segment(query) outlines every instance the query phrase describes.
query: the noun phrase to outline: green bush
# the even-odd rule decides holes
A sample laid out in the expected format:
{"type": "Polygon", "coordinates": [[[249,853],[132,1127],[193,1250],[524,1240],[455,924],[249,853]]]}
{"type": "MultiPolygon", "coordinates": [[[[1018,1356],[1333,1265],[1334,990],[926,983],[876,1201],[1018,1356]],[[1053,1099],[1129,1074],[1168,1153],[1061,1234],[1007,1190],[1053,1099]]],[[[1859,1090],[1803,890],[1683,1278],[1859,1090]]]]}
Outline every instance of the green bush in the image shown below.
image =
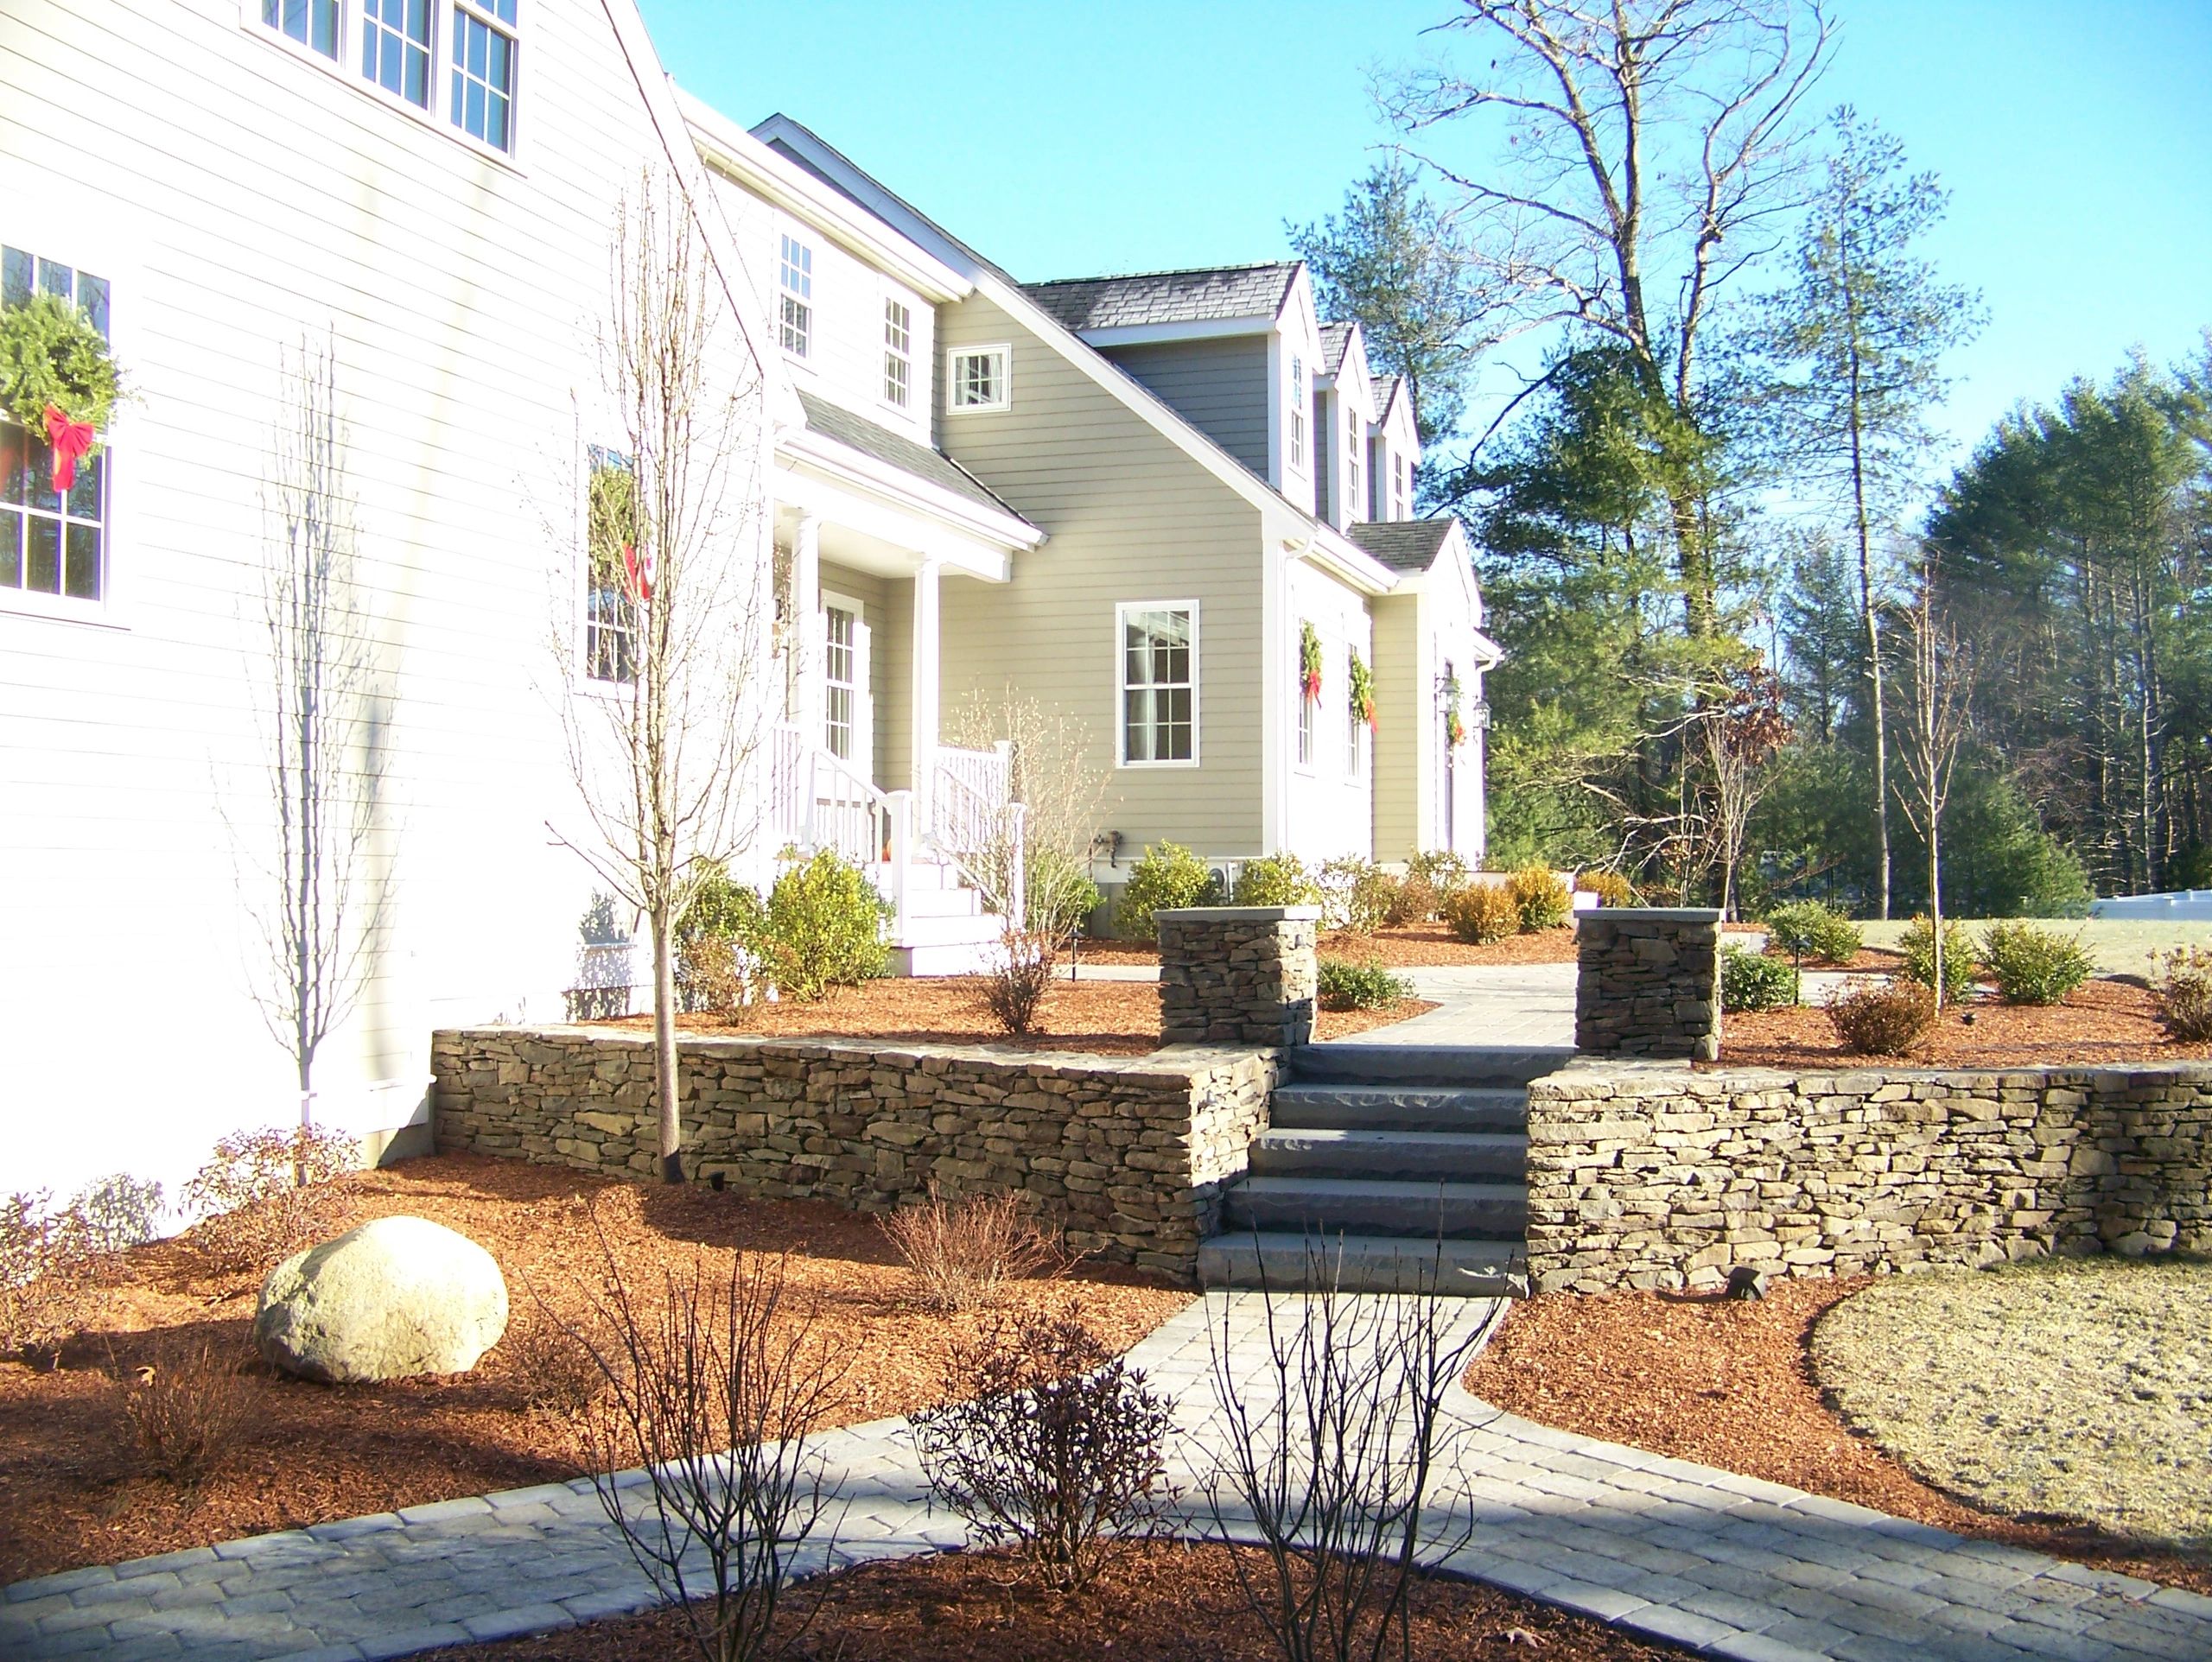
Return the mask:
{"type": "Polygon", "coordinates": [[[722,862],[706,862],[690,902],[677,921],[675,932],[679,942],[706,936],[731,938],[749,951],[759,936],[765,915],[761,896],[752,887],[731,880],[722,862]]]}
{"type": "MultiPolygon", "coordinates": [[[[1964,926],[1954,920],[1944,923],[1944,1001],[1955,1002],[1964,997],[1982,969],[1973,939],[1964,926]]],[[[1935,984],[1934,932],[1928,917],[1916,916],[1901,938],[1900,947],[1904,957],[1904,976],[1923,987],[1932,989],[1935,984]]]]}
{"type": "Polygon", "coordinates": [[[1402,887],[1399,880],[1376,863],[1353,855],[1328,861],[1321,866],[1317,877],[1324,898],[1325,924],[1358,934],[1368,935],[1385,923],[1402,887]]]}
{"type": "Polygon", "coordinates": [[[2005,1003],[2043,1005],[2059,1005],[2094,974],[2094,964],[2082,947],[2079,934],[2070,936],[2027,923],[1994,924],[1983,935],[1979,952],[2005,1003]]]}
{"type": "Polygon", "coordinates": [[[1817,901],[1805,900],[1775,907],[1765,917],[1769,950],[1794,958],[1806,958],[1834,964],[1847,963],[1860,949],[1864,942],[1860,930],[1845,914],[1817,901]]]}
{"type": "Polygon", "coordinates": [[[1441,916],[1457,938],[1473,944],[1491,944],[1515,934],[1522,926],[1522,910],[1506,888],[1491,884],[1473,881],[1447,892],[1441,904],[1441,916]]]}
{"type": "Polygon", "coordinates": [[[858,866],[845,862],[831,851],[824,850],[784,871],[771,889],[754,949],[780,991],[805,1000],[821,999],[835,986],[855,986],[886,973],[889,958],[882,927],[893,912],[858,866]]]}
{"type": "Polygon", "coordinates": [[[1333,1010],[1371,1009],[1413,996],[1411,981],[1389,971],[1375,959],[1358,965],[1339,961],[1324,960],[1318,965],[1318,992],[1323,1007],[1333,1010]]]}
{"type": "Polygon", "coordinates": [[[1517,910],[1519,929],[1525,933],[1563,926],[1572,914],[1572,894],[1567,885],[1550,868],[1535,864],[1512,873],[1504,888],[1517,910]]]}
{"type": "Polygon", "coordinates": [[[1233,889],[1232,904],[1240,906],[1283,907],[1289,906],[1319,906],[1323,899],[1322,888],[1296,854],[1286,851],[1244,862],[1233,889]]]}
{"type": "Polygon", "coordinates": [[[1067,936],[1100,905],[1101,895],[1083,862],[1058,849],[1031,843],[1025,855],[1025,900],[1029,929],[1058,939],[1067,936]]]}
{"type": "Polygon", "coordinates": [[[1602,907],[1634,907],[1637,904],[1637,892],[1628,879],[1618,872],[1598,869],[1582,872],[1578,878],[1579,886],[1598,897],[1602,907]]]}
{"type": "Polygon", "coordinates": [[[1800,996],[1799,974],[1793,966],[1780,960],[1755,955],[1735,946],[1724,947],[1720,955],[1721,1003],[1725,1012],[1743,1012],[1765,1011],[1796,1004],[1800,996]]]}
{"type": "Polygon", "coordinates": [[[1407,874],[1408,880],[1424,881],[1439,897],[1464,884],[1471,874],[1471,869],[1464,857],[1453,852],[1444,850],[1433,850],[1415,854],[1408,861],[1407,874]]]}
{"type": "Polygon", "coordinates": [[[1206,865],[1191,849],[1170,841],[1151,846],[1131,869],[1129,879],[1117,904],[1115,921],[1117,932],[1128,938],[1156,938],[1154,911],[1200,905],[1211,888],[1211,875],[1206,865]]]}

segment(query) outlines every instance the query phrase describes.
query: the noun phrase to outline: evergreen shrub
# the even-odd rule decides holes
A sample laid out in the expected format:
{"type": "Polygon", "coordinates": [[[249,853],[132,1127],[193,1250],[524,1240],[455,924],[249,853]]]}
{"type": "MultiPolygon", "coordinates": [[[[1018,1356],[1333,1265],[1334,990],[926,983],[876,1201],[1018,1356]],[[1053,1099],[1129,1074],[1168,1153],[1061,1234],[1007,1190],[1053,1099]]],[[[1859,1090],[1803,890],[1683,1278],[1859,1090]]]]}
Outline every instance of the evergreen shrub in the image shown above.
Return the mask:
{"type": "Polygon", "coordinates": [[[1465,884],[1450,891],[1442,900],[1441,915],[1456,938],[1474,944],[1490,944],[1507,938],[1522,928],[1522,910],[1505,888],[1492,884],[1465,884]]]}
{"type": "Polygon", "coordinates": [[[1789,956],[1835,964],[1848,963],[1862,948],[1863,938],[1859,929],[1843,912],[1817,901],[1802,900],[1776,907],[1765,917],[1769,951],[1789,956]]]}
{"type": "Polygon", "coordinates": [[[1325,959],[1318,965],[1318,992],[1322,1006],[1332,1010],[1363,1010],[1380,1007],[1414,995],[1409,980],[1392,973],[1374,959],[1360,964],[1325,959]]]}
{"type": "Polygon", "coordinates": [[[1562,926],[1572,914],[1572,895],[1566,883],[1547,866],[1534,864],[1512,873],[1504,888],[1516,910],[1519,929],[1525,933],[1562,926]]]}
{"type": "Polygon", "coordinates": [[[1180,845],[1166,841],[1149,847],[1131,869],[1129,879],[1117,904],[1115,921],[1117,932],[1128,938],[1156,938],[1157,929],[1154,916],[1157,910],[1198,906],[1205,902],[1212,885],[1210,869],[1192,850],[1180,845]]]}
{"type": "Polygon", "coordinates": [[[2060,1004],[2094,974],[2094,963],[2081,946],[2079,934],[2069,936],[2028,923],[1997,923],[1986,931],[1980,944],[1980,954],[2005,1003],[2043,1006],[2060,1004]]]}
{"type": "Polygon", "coordinates": [[[1720,982],[1722,1007],[1725,1012],[1761,1012],[1793,1005],[1800,999],[1799,972],[1789,962],[1753,954],[1734,946],[1726,946],[1720,954],[1720,982]]]}

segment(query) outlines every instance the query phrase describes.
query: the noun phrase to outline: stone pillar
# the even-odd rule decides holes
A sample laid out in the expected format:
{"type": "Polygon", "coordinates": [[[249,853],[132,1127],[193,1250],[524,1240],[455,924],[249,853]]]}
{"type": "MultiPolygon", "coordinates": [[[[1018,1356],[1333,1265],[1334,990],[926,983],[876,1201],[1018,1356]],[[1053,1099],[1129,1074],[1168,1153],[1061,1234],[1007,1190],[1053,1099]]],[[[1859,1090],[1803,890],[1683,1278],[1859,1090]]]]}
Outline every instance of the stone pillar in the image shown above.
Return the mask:
{"type": "Polygon", "coordinates": [[[1226,1043],[1271,1047],[1306,1044],[1312,1038],[1317,994],[1318,907],[1224,907],[1163,910],[1154,914],[1159,933],[1163,1040],[1167,1043],[1226,1043]]]}
{"type": "Polygon", "coordinates": [[[1719,910],[1605,908],[1579,914],[1576,923],[1579,964],[1575,1044],[1586,1053],[1718,1060],[1722,1018],[1719,981],[1719,910]]]}

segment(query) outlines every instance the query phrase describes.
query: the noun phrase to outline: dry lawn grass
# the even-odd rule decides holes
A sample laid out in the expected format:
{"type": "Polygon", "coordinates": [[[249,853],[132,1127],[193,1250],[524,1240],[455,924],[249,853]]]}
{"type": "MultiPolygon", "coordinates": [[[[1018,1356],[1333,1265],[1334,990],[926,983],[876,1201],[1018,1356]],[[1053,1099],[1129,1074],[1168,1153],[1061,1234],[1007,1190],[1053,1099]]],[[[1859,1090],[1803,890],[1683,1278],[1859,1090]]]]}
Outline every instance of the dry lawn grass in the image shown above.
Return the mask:
{"type": "Polygon", "coordinates": [[[2212,1553],[2212,1260],[2092,1259],[2034,1260],[1986,1272],[1962,1271],[1883,1278],[1827,1312],[1812,1333],[1814,1373],[1850,1425],[1925,1481],[2000,1513],[2085,1519],[2123,1537],[2212,1553]]]}
{"type": "MultiPolygon", "coordinates": [[[[259,1274],[217,1271],[181,1240],[134,1249],[99,1331],[71,1347],[55,1373],[0,1363],[0,1582],[436,1500],[575,1476],[582,1468],[573,1399],[590,1381],[563,1375],[562,1346],[543,1329],[533,1290],[563,1319],[582,1319],[601,1272],[587,1203],[594,1204],[626,1278],[643,1288],[702,1252],[710,1277],[725,1272],[732,1250],[791,1252],[793,1293],[817,1298],[831,1341],[855,1361],[839,1424],[906,1412],[934,1400],[952,1343],[974,1330],[978,1316],[934,1316],[873,1221],[823,1203],[750,1202],[702,1188],[626,1184],[558,1168],[468,1156],[437,1156],[346,1178],[334,1185],[331,1231],[396,1212],[428,1217],[480,1241],[502,1265],[515,1310],[507,1336],[469,1374],[369,1386],[323,1386],[276,1375],[253,1357],[249,1336],[259,1274]],[[242,1362],[249,1409],[234,1452],[193,1489],[149,1474],[108,1373],[110,1346],[121,1367],[206,1340],[213,1354],[242,1362]]],[[[1150,1277],[1087,1264],[1060,1280],[1017,1283],[1014,1301],[1055,1305],[1073,1294],[1087,1321],[1119,1351],[1185,1304],[1190,1295],[1150,1277]]]]}

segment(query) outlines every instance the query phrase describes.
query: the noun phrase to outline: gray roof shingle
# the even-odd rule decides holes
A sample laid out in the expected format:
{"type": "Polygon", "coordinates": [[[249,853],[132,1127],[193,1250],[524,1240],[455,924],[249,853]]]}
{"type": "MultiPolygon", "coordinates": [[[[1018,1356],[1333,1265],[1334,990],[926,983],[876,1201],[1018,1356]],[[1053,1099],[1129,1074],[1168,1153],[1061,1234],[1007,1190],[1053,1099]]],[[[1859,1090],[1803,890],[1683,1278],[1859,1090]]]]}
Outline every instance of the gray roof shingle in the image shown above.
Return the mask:
{"type": "Polygon", "coordinates": [[[1340,371],[1355,324],[1348,322],[1328,322],[1320,327],[1321,357],[1319,372],[1333,376],[1340,371]]]}
{"type": "Polygon", "coordinates": [[[821,434],[874,459],[896,467],[979,505],[1028,523],[975,477],[944,454],[802,389],[798,393],[809,430],[821,434]]]}
{"type": "Polygon", "coordinates": [[[1076,332],[1128,326],[1276,316],[1287,297],[1298,264],[1286,262],[1250,266],[1059,280],[1021,285],[1026,294],[1064,326],[1076,332]]]}
{"type": "Polygon", "coordinates": [[[1382,563],[1400,572],[1425,573],[1433,563],[1456,521],[1446,515],[1435,517],[1398,521],[1356,522],[1347,533],[1355,543],[1382,563]]]}

